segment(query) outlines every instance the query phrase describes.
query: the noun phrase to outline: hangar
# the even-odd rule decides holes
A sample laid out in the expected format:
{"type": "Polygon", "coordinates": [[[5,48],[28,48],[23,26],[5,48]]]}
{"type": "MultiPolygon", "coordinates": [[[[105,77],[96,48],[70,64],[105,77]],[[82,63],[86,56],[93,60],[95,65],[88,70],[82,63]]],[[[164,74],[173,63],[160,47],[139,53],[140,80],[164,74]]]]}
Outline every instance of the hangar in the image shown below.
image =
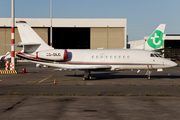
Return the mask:
{"type": "Polygon", "coordinates": [[[166,34],[164,46],[164,54],[165,52],[164,56],[165,58],[169,58],[177,60],[180,60],[180,34],[166,34]]]}
{"type": "MultiPolygon", "coordinates": [[[[125,19],[57,19],[53,18],[52,21],[52,32],[53,30],[52,39],[52,46],[57,49],[98,49],[96,48],[113,49],[122,48],[126,47],[126,40],[127,20],[125,19]]],[[[15,21],[26,21],[36,32],[47,44],[50,44],[50,30],[51,22],[49,18],[16,18],[15,21]]],[[[7,44],[11,43],[11,18],[0,18],[0,45],[1,43],[0,51],[0,55],[4,54],[9,51],[11,51],[10,46],[6,46],[3,44],[7,44]]],[[[15,43],[21,42],[19,34],[17,28],[16,28],[15,29],[15,43]]],[[[22,48],[17,47],[16,46],[15,51],[21,51],[22,48]]]]}

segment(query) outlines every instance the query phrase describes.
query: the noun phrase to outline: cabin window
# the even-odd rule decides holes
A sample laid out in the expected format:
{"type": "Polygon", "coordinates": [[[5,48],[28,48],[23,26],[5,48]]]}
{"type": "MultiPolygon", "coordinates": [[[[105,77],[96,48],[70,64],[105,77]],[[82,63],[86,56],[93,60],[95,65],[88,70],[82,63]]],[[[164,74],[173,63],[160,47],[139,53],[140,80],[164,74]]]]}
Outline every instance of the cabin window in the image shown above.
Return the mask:
{"type": "Polygon", "coordinates": [[[125,56],[122,57],[125,59],[125,56]]]}
{"type": "Polygon", "coordinates": [[[101,56],[101,59],[103,59],[103,56],[101,56]]]}
{"type": "Polygon", "coordinates": [[[129,56],[126,57],[129,59],[129,56]]]}
{"type": "Polygon", "coordinates": [[[96,59],[98,59],[98,56],[96,56],[96,59]]]}
{"type": "Polygon", "coordinates": [[[108,56],[106,56],[106,59],[108,59],[108,56]]]}
{"type": "Polygon", "coordinates": [[[112,59],[112,56],[109,57],[112,59]]]}
{"type": "Polygon", "coordinates": [[[121,56],[119,56],[119,59],[121,59],[121,56]]]}
{"type": "Polygon", "coordinates": [[[94,59],[94,55],[93,54],[92,59],[94,59]]]}
{"type": "Polygon", "coordinates": [[[114,59],[116,59],[116,56],[114,56],[114,59]]]}

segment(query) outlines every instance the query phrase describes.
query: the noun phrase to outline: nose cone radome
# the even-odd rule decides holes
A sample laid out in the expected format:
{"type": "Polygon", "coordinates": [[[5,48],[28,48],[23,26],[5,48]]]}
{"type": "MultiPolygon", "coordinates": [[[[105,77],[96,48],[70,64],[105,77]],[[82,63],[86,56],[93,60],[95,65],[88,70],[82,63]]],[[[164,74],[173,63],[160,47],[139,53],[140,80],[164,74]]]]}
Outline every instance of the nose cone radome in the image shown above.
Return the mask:
{"type": "Polygon", "coordinates": [[[173,63],[173,67],[177,66],[178,64],[174,62],[173,63]]]}
{"type": "Polygon", "coordinates": [[[169,67],[173,67],[177,66],[177,63],[172,61],[169,61],[168,64],[169,67]]]}

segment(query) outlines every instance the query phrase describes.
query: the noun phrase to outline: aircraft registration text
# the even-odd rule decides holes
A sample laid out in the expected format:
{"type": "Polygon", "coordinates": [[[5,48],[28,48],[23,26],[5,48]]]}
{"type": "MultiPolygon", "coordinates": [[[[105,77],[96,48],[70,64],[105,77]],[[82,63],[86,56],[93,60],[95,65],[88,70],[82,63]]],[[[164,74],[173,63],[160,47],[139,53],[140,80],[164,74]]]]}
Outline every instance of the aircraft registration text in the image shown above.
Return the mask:
{"type": "Polygon", "coordinates": [[[61,56],[61,53],[46,53],[46,56],[61,56]]]}

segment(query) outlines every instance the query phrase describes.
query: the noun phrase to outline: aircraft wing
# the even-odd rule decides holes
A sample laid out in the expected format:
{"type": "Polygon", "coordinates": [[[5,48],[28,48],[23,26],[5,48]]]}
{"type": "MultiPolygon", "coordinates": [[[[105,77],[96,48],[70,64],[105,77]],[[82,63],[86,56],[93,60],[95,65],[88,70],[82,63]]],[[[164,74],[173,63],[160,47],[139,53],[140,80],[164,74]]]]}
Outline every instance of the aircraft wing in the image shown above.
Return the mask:
{"type": "Polygon", "coordinates": [[[93,71],[94,69],[94,71],[98,70],[96,71],[100,70],[111,69],[111,66],[106,65],[104,66],[99,66],[85,67],[72,68],[68,68],[54,69],[57,70],[61,70],[59,71],[64,70],[89,70],[93,71]]]}

